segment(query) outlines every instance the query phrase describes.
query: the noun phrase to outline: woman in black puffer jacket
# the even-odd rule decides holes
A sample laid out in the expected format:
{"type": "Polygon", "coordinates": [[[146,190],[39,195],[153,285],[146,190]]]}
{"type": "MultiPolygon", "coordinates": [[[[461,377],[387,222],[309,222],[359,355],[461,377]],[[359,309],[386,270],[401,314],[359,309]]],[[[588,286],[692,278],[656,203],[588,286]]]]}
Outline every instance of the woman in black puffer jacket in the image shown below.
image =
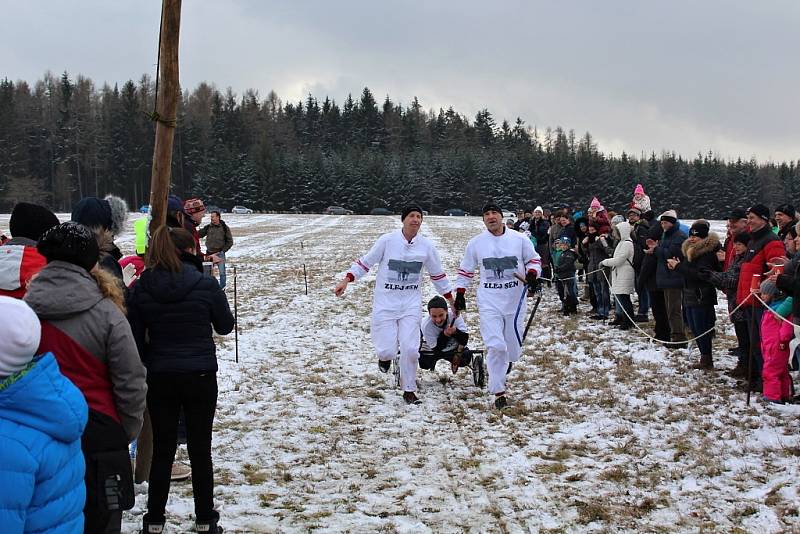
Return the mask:
{"type": "Polygon", "coordinates": [[[716,254],[721,248],[719,237],[714,232],[710,232],[710,224],[704,220],[698,220],[691,227],[688,238],[683,242],[679,259],[667,259],[668,268],[681,274],[684,278],[683,297],[683,304],[686,320],[694,336],[701,355],[700,361],[693,368],[707,370],[713,369],[712,345],[713,331],[707,333],[715,324],[716,315],[715,308],[717,301],[716,288],[710,281],[710,272],[721,271],[721,266],[716,254]]]}
{"type": "Polygon", "coordinates": [[[182,407],[185,415],[198,531],[216,533],[219,516],[213,506],[213,468],[211,458],[211,436],[217,397],[217,365],[212,327],[219,335],[232,332],[234,321],[226,297],[215,279],[203,273],[202,264],[195,254],[195,241],[187,230],[161,226],[153,235],[145,261],[147,268],[128,296],[129,321],[147,372],[148,391],[147,400],[153,431],[153,456],[148,489],[148,511],[144,518],[144,532],[154,531],[166,521],[164,514],[169,491],[171,469],[176,451],[178,414],[182,407]]]}

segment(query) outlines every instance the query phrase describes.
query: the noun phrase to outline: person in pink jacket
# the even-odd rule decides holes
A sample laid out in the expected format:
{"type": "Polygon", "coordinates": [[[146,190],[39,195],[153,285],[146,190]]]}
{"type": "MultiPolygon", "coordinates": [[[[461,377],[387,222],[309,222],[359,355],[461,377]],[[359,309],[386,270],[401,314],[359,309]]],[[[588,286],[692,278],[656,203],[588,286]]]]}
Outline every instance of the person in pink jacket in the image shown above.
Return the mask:
{"type": "Polygon", "coordinates": [[[764,362],[762,370],[763,396],[764,400],[774,403],[783,403],[792,399],[791,388],[791,380],[788,369],[789,353],[789,344],[794,335],[791,316],[785,320],[779,316],[775,310],[783,303],[786,297],[777,288],[773,280],[766,280],[760,285],[761,298],[769,305],[769,309],[764,312],[761,324],[761,348],[764,362]]]}

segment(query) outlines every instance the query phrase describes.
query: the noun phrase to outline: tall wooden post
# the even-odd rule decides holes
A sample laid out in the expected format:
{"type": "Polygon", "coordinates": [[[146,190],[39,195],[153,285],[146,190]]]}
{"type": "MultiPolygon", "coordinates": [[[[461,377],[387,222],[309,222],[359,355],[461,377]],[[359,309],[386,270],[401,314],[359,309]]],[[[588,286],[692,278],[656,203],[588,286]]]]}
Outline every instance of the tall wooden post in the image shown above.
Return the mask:
{"type": "Polygon", "coordinates": [[[181,0],[162,0],[162,16],[159,49],[159,70],[158,89],[156,94],[157,104],[155,112],[157,117],[151,179],[151,189],[150,196],[151,216],[150,233],[166,222],[167,199],[169,194],[174,134],[177,121],[177,107],[180,88],[179,81],[179,40],[181,0]]]}

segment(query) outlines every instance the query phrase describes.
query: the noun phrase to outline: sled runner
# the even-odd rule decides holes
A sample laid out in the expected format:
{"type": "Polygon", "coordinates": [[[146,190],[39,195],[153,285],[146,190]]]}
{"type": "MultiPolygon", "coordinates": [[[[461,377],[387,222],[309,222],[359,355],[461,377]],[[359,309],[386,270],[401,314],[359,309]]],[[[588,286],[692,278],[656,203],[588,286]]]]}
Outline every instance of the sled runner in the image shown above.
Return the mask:
{"type": "MultiPolygon", "coordinates": [[[[483,350],[479,350],[465,349],[461,357],[461,362],[466,362],[462,367],[470,370],[474,385],[480,388],[484,388],[486,384],[486,379],[487,373],[483,350]]],[[[420,346],[420,368],[435,371],[435,362],[429,367],[423,367],[425,359],[432,360],[435,358],[434,351],[427,346],[423,341],[420,346]]],[[[401,387],[400,370],[400,359],[398,354],[392,362],[391,371],[396,389],[401,387]]],[[[446,356],[452,350],[444,353],[446,356]]]]}

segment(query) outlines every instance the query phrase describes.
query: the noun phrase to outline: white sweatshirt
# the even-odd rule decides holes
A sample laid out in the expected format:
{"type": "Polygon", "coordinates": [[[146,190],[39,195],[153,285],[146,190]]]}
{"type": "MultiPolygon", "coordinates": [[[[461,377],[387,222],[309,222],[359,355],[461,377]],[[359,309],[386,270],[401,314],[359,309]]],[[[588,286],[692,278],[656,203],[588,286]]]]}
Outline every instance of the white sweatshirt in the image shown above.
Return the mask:
{"type": "Polygon", "coordinates": [[[514,314],[522,294],[526,289],[525,284],[514,276],[514,272],[524,278],[527,272],[532,270],[541,276],[541,261],[530,240],[523,234],[506,228],[501,236],[496,236],[486,230],[468,242],[464,257],[460,265],[456,285],[457,289],[468,288],[474,276],[476,267],[480,266],[480,284],[477,291],[478,311],[492,311],[505,315],[514,314]]]}
{"type": "MultiPolygon", "coordinates": [[[[421,327],[423,340],[428,349],[432,350],[436,347],[439,335],[443,332],[444,328],[450,326],[452,321],[455,328],[463,332],[468,332],[466,323],[462,317],[456,316],[454,323],[452,311],[448,310],[447,318],[442,327],[438,326],[434,323],[429,315],[423,318],[421,327]]],[[[455,350],[457,344],[456,338],[450,337],[448,344],[443,351],[455,350]]]]}
{"type": "Polygon", "coordinates": [[[357,280],[364,276],[373,266],[378,265],[378,269],[373,302],[373,318],[386,319],[397,318],[408,315],[418,315],[422,314],[421,299],[422,267],[426,269],[438,293],[447,296],[451,289],[449,281],[442,267],[438,251],[428,239],[418,234],[409,242],[403,235],[401,229],[381,236],[367,253],[353,263],[348,273],[353,280],[357,280]]]}

